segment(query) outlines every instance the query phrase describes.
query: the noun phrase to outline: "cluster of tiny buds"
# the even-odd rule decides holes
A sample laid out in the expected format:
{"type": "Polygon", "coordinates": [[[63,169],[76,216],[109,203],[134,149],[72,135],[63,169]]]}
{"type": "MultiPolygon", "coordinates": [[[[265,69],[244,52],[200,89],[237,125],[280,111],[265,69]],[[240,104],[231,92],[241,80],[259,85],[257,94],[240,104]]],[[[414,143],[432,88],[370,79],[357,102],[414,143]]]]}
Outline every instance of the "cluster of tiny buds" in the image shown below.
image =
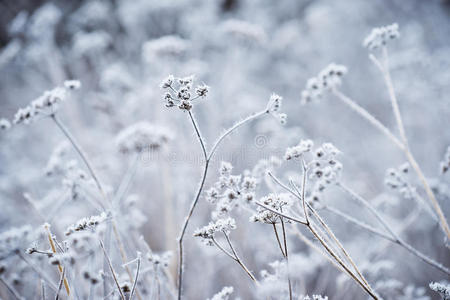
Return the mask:
{"type": "MultiPolygon", "coordinates": [[[[276,194],[272,194],[272,193],[260,199],[260,203],[264,204],[265,206],[269,207],[274,210],[282,212],[283,208],[291,206],[293,202],[291,197],[292,196],[286,193],[276,194]]],[[[257,222],[269,224],[275,224],[280,222],[280,218],[279,215],[262,207],[258,206],[257,213],[251,216],[250,219],[251,222],[257,222]]]]}
{"type": "Polygon", "coordinates": [[[209,87],[203,84],[196,87],[194,92],[196,96],[191,96],[193,80],[194,76],[190,76],[182,78],[176,78],[172,75],[170,75],[165,79],[163,80],[160,86],[163,89],[167,90],[164,96],[164,100],[166,104],[166,107],[171,107],[178,106],[179,109],[186,111],[190,111],[193,105],[193,101],[197,99],[202,97],[206,97],[209,91],[209,87]]]}
{"type": "Polygon", "coordinates": [[[444,300],[450,299],[450,286],[448,283],[444,283],[432,282],[429,285],[430,289],[440,294],[444,300]]]}
{"type": "Polygon", "coordinates": [[[289,160],[297,158],[302,158],[306,153],[310,152],[313,146],[313,141],[308,139],[309,140],[301,140],[297,146],[287,148],[287,149],[284,156],[286,160],[289,160]]]}
{"type": "Polygon", "coordinates": [[[67,91],[77,89],[81,87],[81,83],[76,80],[70,80],[64,82],[64,87],[57,87],[49,91],[45,91],[43,95],[34,100],[27,106],[18,110],[14,117],[13,123],[16,124],[23,123],[28,124],[32,122],[34,118],[41,115],[45,116],[54,114],[57,110],[61,102],[65,100],[67,91]]]}
{"type": "Polygon", "coordinates": [[[153,264],[155,266],[160,266],[164,268],[166,268],[169,266],[172,255],[172,252],[168,251],[161,254],[150,253],[150,251],[147,255],[147,258],[149,262],[153,264]]]}
{"type": "Polygon", "coordinates": [[[410,167],[408,163],[404,163],[396,169],[394,168],[389,168],[386,173],[385,184],[390,188],[397,191],[406,199],[411,199],[414,197],[415,191],[414,187],[409,184],[406,177],[409,171],[410,167]]]}
{"type": "Polygon", "coordinates": [[[74,233],[75,232],[82,231],[88,229],[88,228],[93,229],[103,222],[107,219],[107,215],[104,212],[99,215],[89,217],[81,219],[74,224],[68,227],[65,233],[66,237],[74,233]]]}
{"type": "Polygon", "coordinates": [[[223,287],[221,291],[216,294],[210,299],[207,300],[229,300],[231,296],[232,292],[233,294],[234,288],[230,286],[228,287],[223,287]]]}
{"type": "Polygon", "coordinates": [[[212,187],[206,191],[206,200],[213,204],[216,204],[216,208],[212,213],[213,220],[227,216],[231,211],[235,207],[241,203],[251,203],[254,199],[257,182],[256,178],[250,176],[232,175],[232,165],[227,162],[221,162],[219,170],[220,177],[217,183],[212,187]]]}
{"type": "Polygon", "coordinates": [[[72,253],[68,252],[64,252],[66,253],[57,253],[50,257],[49,262],[52,265],[65,265],[69,264],[70,265],[74,265],[76,261],[75,262],[75,257],[72,253]]]}
{"type": "Polygon", "coordinates": [[[370,34],[364,39],[363,46],[369,49],[369,50],[373,50],[385,46],[389,40],[392,40],[398,38],[400,34],[399,31],[399,27],[397,23],[394,24],[377,28],[373,28],[370,34]]]}
{"type": "Polygon", "coordinates": [[[95,285],[101,282],[102,278],[102,274],[100,272],[97,276],[97,274],[93,274],[92,272],[86,270],[84,271],[83,272],[83,278],[88,281],[93,285],[95,285]]]}
{"type": "Polygon", "coordinates": [[[450,146],[449,146],[446,151],[443,161],[441,161],[440,165],[440,169],[442,175],[443,174],[447,173],[450,169],[450,146]]]}
{"type": "Polygon", "coordinates": [[[273,93],[269,99],[269,101],[266,108],[266,112],[269,113],[277,119],[283,125],[285,125],[287,121],[287,116],[285,113],[281,113],[279,112],[281,108],[282,102],[282,97],[274,93],[273,93]]]}
{"type": "Polygon", "coordinates": [[[324,92],[332,90],[338,87],[342,82],[342,77],[347,73],[347,69],[345,66],[332,63],[324,69],[315,77],[310,78],[307,82],[305,89],[301,93],[301,103],[306,104],[315,100],[320,100],[323,96],[324,92]]]}
{"type": "Polygon", "coordinates": [[[215,234],[221,232],[222,232],[227,235],[231,232],[230,231],[236,228],[236,224],[234,219],[230,217],[227,218],[221,219],[220,219],[215,222],[211,222],[207,225],[203,227],[198,229],[194,232],[194,236],[197,237],[201,237],[207,246],[208,245],[213,245],[212,242],[212,238],[213,240],[215,234]]]}

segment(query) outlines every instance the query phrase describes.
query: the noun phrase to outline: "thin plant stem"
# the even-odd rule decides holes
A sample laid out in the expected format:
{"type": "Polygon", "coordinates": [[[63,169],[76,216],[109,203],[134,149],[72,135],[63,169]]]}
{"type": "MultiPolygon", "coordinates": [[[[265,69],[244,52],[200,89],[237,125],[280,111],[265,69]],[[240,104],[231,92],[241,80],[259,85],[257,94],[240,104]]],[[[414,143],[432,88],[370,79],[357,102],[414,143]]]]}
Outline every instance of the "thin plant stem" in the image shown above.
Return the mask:
{"type": "Polygon", "coordinates": [[[0,282],[4,283],[3,284],[14,297],[15,299],[20,300],[24,300],[15,289],[14,287],[13,287],[9,284],[0,276],[0,282]]]}
{"type": "MultiPolygon", "coordinates": [[[[44,227],[46,229],[47,233],[47,235],[51,249],[54,254],[58,253],[57,252],[53,238],[50,228],[48,224],[45,224],[44,227]]],[[[63,280],[64,286],[66,290],[68,296],[70,297],[70,290],[69,285],[67,280],[68,279],[63,276],[63,280]]],[[[58,262],[58,269],[61,275],[62,273],[63,275],[63,268],[58,262]]]]}
{"type": "Polygon", "coordinates": [[[61,272],[61,277],[59,281],[58,289],[55,296],[55,300],[58,300],[59,298],[60,292],[63,285],[63,284],[65,277],[65,273],[66,269],[64,266],[62,273],[61,272]]]}
{"type": "Polygon", "coordinates": [[[194,115],[190,110],[188,113],[196,134],[201,146],[203,156],[205,160],[203,172],[201,180],[194,198],[190,206],[188,214],[184,220],[178,240],[178,277],[178,300],[181,300],[183,283],[184,260],[183,256],[184,252],[183,246],[183,242],[187,227],[192,216],[199,199],[202,192],[208,171],[209,164],[218,147],[225,137],[232,133],[235,130],[246,123],[251,121],[269,112],[267,109],[258,113],[251,115],[244,119],[238,122],[223,133],[214,144],[208,154],[206,148],[206,144],[202,136],[194,115]]]}
{"type": "Polygon", "coordinates": [[[119,292],[121,299],[124,300],[126,299],[123,293],[119,283],[118,280],[116,273],[113,268],[112,263],[101,239],[99,239],[100,245],[102,249],[106,259],[112,275],[114,281],[119,292]]]}
{"type": "Polygon", "coordinates": [[[289,261],[288,254],[287,239],[285,227],[285,223],[282,216],[280,218],[282,228],[282,232],[284,243],[284,256],[286,260],[287,268],[288,287],[289,291],[289,299],[292,300],[293,298],[292,285],[290,276],[289,261]]]}
{"type": "Polygon", "coordinates": [[[250,270],[246,267],[246,266],[242,261],[235,250],[228,235],[224,232],[223,232],[227,242],[235,257],[236,261],[245,271],[252,280],[257,284],[259,284],[257,280],[250,270]]]}
{"type": "MultiPolygon", "coordinates": [[[[85,164],[95,182],[97,187],[101,194],[104,200],[107,201],[107,196],[94,170],[82,149],[70,132],[54,113],[49,116],[53,119],[57,126],[67,138],[70,142],[85,164]]],[[[127,259],[125,249],[120,237],[114,217],[111,221],[112,226],[114,235],[118,245],[119,250],[123,263],[126,263],[127,259]]],[[[133,280],[133,276],[128,266],[124,266],[130,280],[133,280]]],[[[140,296],[139,291],[136,291],[136,295],[139,300],[143,300],[140,296]]],[[[100,204],[105,211],[105,208],[100,201],[100,204]]]]}
{"type": "Polygon", "coordinates": [[[135,292],[136,290],[138,278],[140,270],[141,260],[140,253],[138,253],[137,262],[137,267],[134,281],[133,285],[129,298],[129,300],[132,300],[135,292]]]}
{"type": "Polygon", "coordinates": [[[335,88],[332,92],[334,95],[346,105],[364,118],[376,128],[389,138],[396,146],[403,150],[404,146],[402,142],[385,126],[382,123],[366,110],[350,98],[345,95],[335,88]]]}
{"type": "Polygon", "coordinates": [[[272,223],[273,229],[276,237],[277,243],[279,247],[283,257],[286,257],[286,255],[284,251],[281,243],[280,240],[276,226],[276,224],[274,223],[272,223]]]}
{"type": "Polygon", "coordinates": [[[353,191],[342,184],[337,184],[341,189],[350,195],[350,198],[355,200],[360,203],[369,210],[392,237],[393,238],[389,240],[401,246],[420,259],[450,276],[450,269],[435,261],[419,251],[409,244],[402,239],[399,235],[394,232],[392,228],[384,219],[376,209],[365,199],[353,191]]]}
{"type": "Polygon", "coordinates": [[[44,281],[41,280],[41,298],[42,300],[46,300],[45,284],[44,281]]]}
{"type": "MultiPolygon", "coordinates": [[[[321,243],[334,259],[338,260],[338,261],[347,272],[361,285],[363,289],[371,295],[374,299],[378,299],[378,297],[367,282],[364,277],[356,266],[351,258],[343,247],[334,235],[329,228],[311,206],[307,204],[308,207],[313,213],[316,218],[339,247],[347,259],[353,267],[359,276],[359,277],[349,270],[347,266],[342,261],[339,257],[330,247],[323,239],[318,233],[311,223],[303,223],[301,224],[306,225],[313,234],[321,243]]],[[[301,199],[301,193],[294,191],[284,184],[275,176],[272,173],[268,172],[269,175],[275,182],[288,191],[297,198],[301,199]]],[[[283,214],[275,210],[273,212],[281,216],[283,214]]]]}

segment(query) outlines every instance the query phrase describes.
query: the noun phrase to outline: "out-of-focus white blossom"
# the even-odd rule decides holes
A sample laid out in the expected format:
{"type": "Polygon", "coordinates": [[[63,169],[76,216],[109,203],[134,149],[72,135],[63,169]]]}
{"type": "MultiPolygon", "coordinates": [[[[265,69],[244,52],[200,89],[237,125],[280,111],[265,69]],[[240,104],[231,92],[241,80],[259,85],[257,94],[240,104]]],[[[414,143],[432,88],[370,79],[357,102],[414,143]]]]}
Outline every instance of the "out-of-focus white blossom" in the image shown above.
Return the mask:
{"type": "Polygon", "coordinates": [[[388,42],[390,40],[398,38],[400,34],[399,31],[399,27],[397,23],[394,24],[377,28],[373,28],[371,32],[365,39],[363,43],[364,47],[368,48],[369,50],[373,50],[381,47],[386,45],[388,42]]]}
{"type": "Polygon", "coordinates": [[[171,131],[166,128],[162,126],[154,125],[145,121],[143,121],[134,124],[126,128],[119,132],[116,138],[116,143],[120,152],[126,153],[135,152],[140,152],[146,149],[153,150],[159,150],[165,146],[173,137],[171,131]]]}
{"type": "Polygon", "coordinates": [[[211,298],[209,299],[208,297],[208,300],[229,300],[231,296],[232,292],[233,294],[234,288],[230,286],[228,287],[223,287],[221,291],[217,293],[211,298]]]}
{"type": "Polygon", "coordinates": [[[0,130],[6,130],[10,128],[11,126],[11,125],[10,121],[4,118],[1,118],[0,121],[0,130]]]}
{"type": "Polygon", "coordinates": [[[342,77],[347,73],[347,69],[345,66],[332,63],[320,72],[317,77],[310,78],[307,82],[305,89],[301,93],[301,103],[305,104],[323,97],[324,92],[332,90],[337,87],[341,85],[342,81],[342,77]]]}

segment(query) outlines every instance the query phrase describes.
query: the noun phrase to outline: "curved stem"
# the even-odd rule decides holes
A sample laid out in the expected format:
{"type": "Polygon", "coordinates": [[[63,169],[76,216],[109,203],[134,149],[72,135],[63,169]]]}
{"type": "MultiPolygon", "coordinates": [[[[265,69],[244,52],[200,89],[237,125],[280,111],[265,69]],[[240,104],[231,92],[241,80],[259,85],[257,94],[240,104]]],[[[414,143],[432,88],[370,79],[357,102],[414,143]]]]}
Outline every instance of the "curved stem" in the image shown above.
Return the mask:
{"type": "MultiPolygon", "coordinates": [[[[274,223],[272,223],[273,229],[276,237],[277,243],[279,247],[283,257],[286,257],[285,253],[281,244],[280,240],[276,226],[276,224],[274,223]]],[[[281,217],[280,218],[281,220],[281,217]]]]}
{"type": "Polygon", "coordinates": [[[224,132],[217,140],[212,147],[210,152],[208,156],[208,160],[210,160],[214,154],[217,149],[217,148],[224,138],[230,134],[235,130],[246,123],[263,115],[267,113],[267,111],[265,110],[251,115],[243,119],[235,124],[224,132]]]}
{"type": "Polygon", "coordinates": [[[392,237],[392,239],[387,239],[401,246],[420,259],[443,272],[450,275],[450,269],[435,261],[424,254],[420,252],[412,246],[403,240],[399,235],[395,233],[391,227],[383,218],[377,210],[365,199],[353,191],[342,184],[338,184],[339,187],[351,196],[351,199],[353,199],[360,203],[368,209],[375,217],[378,221],[389,233],[392,237]]]}

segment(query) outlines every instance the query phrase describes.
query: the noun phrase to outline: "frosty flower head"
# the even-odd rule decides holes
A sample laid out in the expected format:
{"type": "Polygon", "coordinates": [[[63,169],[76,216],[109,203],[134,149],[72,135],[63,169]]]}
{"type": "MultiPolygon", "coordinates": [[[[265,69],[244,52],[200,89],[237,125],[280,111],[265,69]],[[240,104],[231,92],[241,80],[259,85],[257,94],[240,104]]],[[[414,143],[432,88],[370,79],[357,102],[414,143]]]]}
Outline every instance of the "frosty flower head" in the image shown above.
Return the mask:
{"type": "Polygon", "coordinates": [[[282,113],[279,112],[281,108],[282,102],[282,97],[274,93],[273,93],[269,99],[266,109],[266,112],[269,113],[279,120],[279,121],[282,125],[286,124],[287,116],[286,114],[282,113]]]}
{"type": "Polygon", "coordinates": [[[15,227],[1,233],[0,234],[0,256],[5,256],[11,252],[20,251],[30,235],[31,231],[31,227],[27,225],[20,227],[15,227]]]}
{"type": "Polygon", "coordinates": [[[65,235],[69,236],[75,232],[82,231],[89,229],[93,229],[95,228],[102,223],[107,219],[107,217],[106,213],[102,213],[99,215],[93,216],[81,219],[74,224],[68,227],[65,233],[65,235]]]}
{"type": "MultiPolygon", "coordinates": [[[[277,211],[282,212],[283,208],[292,206],[292,199],[290,195],[286,193],[276,194],[271,194],[261,198],[259,202],[272,209],[277,211]]],[[[250,221],[263,223],[270,224],[275,224],[280,222],[280,218],[279,215],[262,207],[258,206],[257,209],[257,213],[250,217],[250,221]]]]}
{"type": "Polygon", "coordinates": [[[391,189],[397,192],[406,199],[413,199],[416,193],[415,189],[408,181],[406,176],[409,171],[409,164],[405,163],[400,166],[396,169],[397,168],[389,168],[386,172],[385,180],[385,184],[391,189]]]}
{"type": "Polygon", "coordinates": [[[34,100],[27,106],[18,110],[14,117],[13,123],[16,124],[23,123],[28,124],[32,122],[37,116],[46,116],[53,115],[59,108],[60,103],[66,99],[68,90],[73,90],[79,88],[80,84],[75,81],[67,81],[64,83],[64,87],[57,87],[49,91],[44,92],[44,94],[34,100]]]}
{"type": "Polygon", "coordinates": [[[218,233],[222,232],[227,235],[234,229],[236,228],[236,224],[234,219],[230,217],[222,219],[219,219],[215,222],[211,222],[207,225],[203,227],[198,229],[194,232],[194,236],[197,237],[201,237],[205,243],[206,244],[210,246],[215,234],[218,233]]]}
{"type": "Polygon", "coordinates": [[[1,118],[0,121],[0,130],[6,130],[10,128],[11,127],[11,123],[9,122],[10,121],[4,118],[1,118]]]}
{"type": "Polygon", "coordinates": [[[364,47],[368,48],[369,50],[373,50],[384,46],[391,40],[395,39],[399,37],[399,27],[397,23],[386,26],[376,28],[372,29],[371,33],[366,37],[363,43],[364,47]]]}
{"type": "Polygon", "coordinates": [[[301,157],[306,153],[310,152],[313,146],[313,141],[309,140],[301,140],[299,144],[296,146],[287,148],[285,155],[285,159],[288,160],[301,157]]]}
{"type": "Polygon", "coordinates": [[[432,282],[429,285],[430,289],[431,289],[436,292],[439,293],[444,300],[450,299],[450,286],[448,283],[444,283],[432,282]]]}
{"type": "Polygon", "coordinates": [[[172,252],[168,251],[160,254],[152,253],[148,253],[147,256],[148,261],[154,265],[156,267],[164,267],[164,268],[168,267],[172,256],[172,252]]]}
{"type": "Polygon", "coordinates": [[[177,106],[180,110],[189,111],[192,109],[193,103],[196,99],[206,97],[209,91],[209,86],[202,84],[196,87],[194,91],[192,91],[192,86],[194,81],[194,77],[190,76],[182,78],[176,78],[172,75],[170,75],[165,79],[164,79],[160,85],[161,88],[167,90],[163,97],[167,107],[173,107],[177,106]],[[195,96],[192,96],[194,92],[195,96]]]}
{"type": "Polygon", "coordinates": [[[221,291],[216,294],[210,299],[207,300],[229,300],[234,290],[233,287],[229,286],[231,287],[224,287],[221,291]]]}
{"type": "Polygon", "coordinates": [[[134,124],[126,128],[119,132],[116,138],[116,143],[118,147],[120,152],[125,153],[135,152],[139,153],[145,149],[155,150],[159,150],[166,145],[172,138],[172,133],[165,127],[156,125],[143,121],[134,124]]]}
{"type": "Polygon", "coordinates": [[[347,72],[347,67],[333,63],[329,65],[318,74],[317,77],[310,78],[307,82],[305,89],[301,93],[301,100],[302,104],[305,104],[323,97],[324,92],[332,90],[342,84],[342,78],[347,72]]]}

